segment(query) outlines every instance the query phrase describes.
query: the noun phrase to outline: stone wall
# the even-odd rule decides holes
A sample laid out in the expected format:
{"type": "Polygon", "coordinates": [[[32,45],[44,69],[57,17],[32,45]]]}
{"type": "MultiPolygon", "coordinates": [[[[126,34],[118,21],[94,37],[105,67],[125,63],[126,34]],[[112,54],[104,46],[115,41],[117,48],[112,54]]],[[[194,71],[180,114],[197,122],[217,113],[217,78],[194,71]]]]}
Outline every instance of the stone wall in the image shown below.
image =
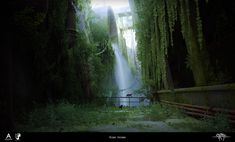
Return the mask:
{"type": "Polygon", "coordinates": [[[205,106],[219,108],[235,109],[235,84],[222,84],[224,85],[205,86],[201,87],[183,88],[171,90],[161,90],[154,94],[154,98],[158,98],[158,100],[163,101],[175,102],[179,103],[183,103],[187,104],[205,106]]]}

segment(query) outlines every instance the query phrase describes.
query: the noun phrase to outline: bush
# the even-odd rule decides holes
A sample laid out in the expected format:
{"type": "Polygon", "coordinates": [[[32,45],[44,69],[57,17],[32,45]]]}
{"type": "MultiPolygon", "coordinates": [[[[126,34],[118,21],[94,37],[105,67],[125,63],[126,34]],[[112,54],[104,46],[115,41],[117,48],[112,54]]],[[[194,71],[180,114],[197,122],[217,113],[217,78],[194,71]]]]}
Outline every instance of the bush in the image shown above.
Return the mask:
{"type": "Polygon", "coordinates": [[[203,124],[205,125],[201,125],[204,127],[201,127],[202,130],[207,131],[214,131],[216,132],[221,131],[225,132],[223,131],[229,131],[231,130],[228,119],[226,115],[227,114],[220,113],[216,113],[214,118],[208,118],[206,117],[201,119],[203,124]]]}
{"type": "Polygon", "coordinates": [[[129,117],[128,112],[122,111],[124,112],[114,112],[119,109],[115,107],[106,107],[108,108],[99,107],[92,105],[78,105],[72,104],[65,102],[60,102],[62,103],[54,104],[50,104],[45,107],[38,108],[34,109],[30,114],[29,112],[28,120],[23,124],[18,123],[18,129],[21,131],[52,131],[50,132],[57,131],[82,131],[87,128],[103,124],[118,124],[127,121],[128,115],[129,117]]]}

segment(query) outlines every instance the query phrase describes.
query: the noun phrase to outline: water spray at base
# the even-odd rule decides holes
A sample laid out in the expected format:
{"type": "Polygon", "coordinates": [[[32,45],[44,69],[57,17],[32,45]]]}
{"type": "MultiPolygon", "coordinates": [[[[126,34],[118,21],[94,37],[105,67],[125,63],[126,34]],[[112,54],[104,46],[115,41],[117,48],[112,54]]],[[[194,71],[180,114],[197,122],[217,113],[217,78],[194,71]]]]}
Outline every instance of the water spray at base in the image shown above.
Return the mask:
{"type": "MultiPolygon", "coordinates": [[[[135,96],[134,91],[138,89],[139,89],[140,85],[139,80],[138,81],[134,75],[133,75],[125,57],[122,55],[121,51],[116,43],[113,43],[112,45],[114,52],[116,61],[115,66],[115,78],[119,91],[118,89],[117,97],[127,97],[129,93],[129,95],[131,98],[130,94],[132,94],[132,96],[135,96]]],[[[115,103],[116,107],[117,105],[130,106],[128,105],[133,106],[140,105],[136,102],[138,102],[138,98],[132,98],[130,103],[130,101],[129,98],[119,98],[115,103]],[[131,102],[135,102],[136,103],[131,103],[131,102]]]]}

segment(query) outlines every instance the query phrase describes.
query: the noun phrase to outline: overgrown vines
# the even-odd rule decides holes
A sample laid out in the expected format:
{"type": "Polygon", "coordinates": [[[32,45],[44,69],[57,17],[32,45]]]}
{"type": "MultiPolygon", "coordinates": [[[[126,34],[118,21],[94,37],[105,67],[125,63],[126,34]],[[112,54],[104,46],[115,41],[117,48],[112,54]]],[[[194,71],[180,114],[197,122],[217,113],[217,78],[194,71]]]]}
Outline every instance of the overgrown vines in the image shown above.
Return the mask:
{"type": "Polygon", "coordinates": [[[173,34],[174,28],[176,21],[180,21],[182,34],[186,43],[186,47],[188,52],[188,57],[187,61],[191,70],[193,70],[193,65],[199,64],[198,62],[199,58],[194,57],[200,53],[194,55],[194,51],[198,51],[203,50],[203,43],[202,22],[200,16],[199,1],[195,0],[190,2],[187,0],[144,0],[146,1],[138,0],[134,1],[135,6],[135,10],[138,16],[135,24],[137,32],[136,32],[138,51],[138,57],[141,62],[142,72],[143,78],[145,82],[150,85],[155,85],[159,89],[163,88],[162,85],[167,79],[167,65],[168,47],[174,47],[173,38],[173,34]],[[191,13],[195,13],[195,16],[191,15],[191,13]],[[200,49],[196,50],[195,47],[200,49]]]}

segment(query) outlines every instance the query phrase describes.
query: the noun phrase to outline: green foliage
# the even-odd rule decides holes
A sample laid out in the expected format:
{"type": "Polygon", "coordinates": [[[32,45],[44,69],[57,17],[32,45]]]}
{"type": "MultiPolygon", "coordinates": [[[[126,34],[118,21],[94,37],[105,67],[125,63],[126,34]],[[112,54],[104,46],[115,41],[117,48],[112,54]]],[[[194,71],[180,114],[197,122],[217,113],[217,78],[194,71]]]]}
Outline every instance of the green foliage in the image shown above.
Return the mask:
{"type": "MultiPolygon", "coordinates": [[[[73,13],[77,16],[76,18],[77,34],[75,30],[73,48],[69,49],[71,34],[67,32],[68,10],[68,0],[63,0],[59,1],[51,0],[46,4],[38,5],[44,8],[44,10],[38,8],[34,2],[25,3],[15,2],[10,3],[14,6],[17,7],[15,11],[11,11],[12,15],[9,19],[11,20],[10,39],[15,45],[10,47],[14,53],[14,63],[16,63],[15,69],[19,75],[20,69],[27,76],[19,77],[21,82],[28,81],[30,85],[26,86],[22,96],[22,105],[31,102],[45,103],[48,102],[56,102],[63,99],[73,102],[77,102],[84,103],[95,98],[97,96],[101,96],[109,89],[108,85],[112,86],[111,82],[113,61],[113,53],[109,42],[106,24],[102,24],[103,20],[98,20],[99,24],[90,25],[92,18],[91,10],[89,0],[76,0],[75,5],[77,13],[80,9],[80,14],[73,13]],[[106,48],[105,52],[98,56],[95,54],[104,48],[106,48]],[[80,23],[85,24],[84,29],[79,28],[80,23]]],[[[16,93],[18,88],[24,87],[23,83],[21,84],[17,83],[16,93]]]]}
{"type": "Polygon", "coordinates": [[[178,1],[176,0],[168,0],[167,2],[166,0],[166,4],[168,19],[168,21],[170,33],[171,46],[173,47],[173,34],[172,36],[174,29],[175,23],[177,19],[178,10],[177,7],[178,1]]]}
{"type": "Polygon", "coordinates": [[[112,78],[113,72],[114,58],[113,51],[111,45],[111,43],[109,37],[108,28],[107,17],[102,17],[92,12],[91,15],[92,17],[90,21],[90,27],[92,36],[93,48],[93,52],[91,60],[92,64],[93,62],[92,73],[92,83],[94,88],[94,92],[96,92],[96,96],[102,96],[108,93],[112,88],[112,78]]]}
{"type": "Polygon", "coordinates": [[[35,131],[38,132],[43,132],[48,131],[46,132],[67,131],[85,131],[87,128],[103,124],[116,124],[123,123],[128,120],[127,119],[129,116],[128,112],[121,112],[115,113],[119,109],[117,108],[111,108],[113,107],[104,108],[99,106],[89,105],[76,105],[69,103],[65,102],[61,102],[57,104],[50,104],[45,107],[39,108],[36,109],[29,114],[28,118],[25,123],[25,124],[18,125],[18,130],[21,130],[29,132],[35,131]]]}
{"type": "Polygon", "coordinates": [[[146,112],[146,114],[145,118],[149,120],[160,121],[164,121],[171,126],[178,129],[185,129],[186,131],[190,131],[209,132],[219,132],[217,131],[230,132],[235,130],[233,129],[232,129],[230,125],[226,114],[220,113],[215,114],[215,116],[214,118],[210,118],[206,117],[198,119],[188,116],[182,113],[179,109],[172,107],[167,106],[165,105],[155,104],[148,108],[149,111],[146,112]],[[168,121],[170,120],[174,120],[175,118],[176,122],[172,121],[168,121]],[[178,119],[178,123],[177,121],[178,119]]]}
{"type": "Polygon", "coordinates": [[[196,15],[197,15],[196,19],[197,25],[196,23],[197,27],[197,37],[200,50],[201,48],[202,50],[203,45],[203,41],[204,37],[203,39],[202,27],[202,23],[199,10],[199,4],[198,0],[194,0],[196,4],[196,15]]]}
{"type": "Polygon", "coordinates": [[[147,118],[145,119],[148,119],[156,121],[164,121],[168,119],[173,119],[178,118],[176,119],[184,118],[185,116],[185,115],[181,113],[179,109],[174,108],[159,104],[158,102],[157,104],[153,104],[149,109],[150,110],[145,117],[147,118]]]}
{"type": "Polygon", "coordinates": [[[139,0],[137,1],[135,1],[136,9],[136,11],[138,15],[138,22],[135,23],[136,32],[137,44],[137,53],[139,61],[141,62],[142,74],[143,79],[146,80],[150,78],[149,75],[149,67],[151,63],[150,62],[147,58],[151,55],[149,51],[151,51],[149,47],[151,47],[150,44],[151,43],[150,40],[150,25],[152,24],[151,19],[152,11],[150,10],[152,7],[151,1],[147,1],[143,2],[139,0]]]}
{"type": "MultiPolygon", "coordinates": [[[[110,44],[108,44],[107,27],[102,25],[103,20],[98,20],[99,24],[91,24],[92,19],[93,17],[92,12],[89,5],[89,1],[75,1],[75,5],[78,11],[77,18],[76,16],[77,21],[77,25],[76,30],[78,31],[76,34],[75,42],[72,49],[67,49],[67,45],[64,46],[65,50],[64,54],[66,55],[65,75],[61,81],[61,82],[65,83],[64,88],[64,94],[63,98],[67,99],[72,102],[77,102],[84,103],[93,99],[97,96],[102,96],[104,93],[104,87],[107,82],[107,76],[109,77],[111,73],[113,62],[112,63],[113,58],[110,44]],[[95,54],[99,51],[104,47],[107,49],[102,55],[98,56],[95,54]],[[80,24],[86,24],[81,29],[80,24]],[[99,46],[95,46],[97,42],[99,46]]],[[[63,88],[63,86],[58,86],[58,88],[63,88]]],[[[61,23],[60,21],[55,23],[61,23]]],[[[62,28],[65,29],[65,26],[62,28]]]]}
{"type": "Polygon", "coordinates": [[[192,69],[192,66],[191,65],[193,64],[193,60],[191,56],[190,58],[190,54],[188,54],[185,60],[186,67],[189,69],[192,69]]]}
{"type": "Polygon", "coordinates": [[[104,40],[108,40],[109,38],[108,32],[108,28],[107,17],[101,17],[100,15],[96,14],[93,12],[92,15],[93,15],[91,20],[90,23],[92,36],[95,43],[98,42],[104,42],[104,40]]]}
{"type": "MultiPolygon", "coordinates": [[[[141,64],[144,74],[143,73],[144,80],[149,80],[154,79],[155,84],[160,88],[160,85],[163,80],[166,80],[166,63],[167,51],[169,44],[169,36],[166,18],[167,16],[165,4],[165,2],[161,0],[155,1],[154,1],[149,0],[144,2],[140,1],[136,1],[136,5],[137,13],[139,17],[137,24],[136,22],[136,27],[138,30],[136,33],[138,44],[137,43],[138,49],[138,57],[141,62],[141,64]]],[[[174,13],[170,13],[172,17],[175,17],[175,11],[174,13]]],[[[170,25],[172,27],[174,23],[174,19],[170,25]]],[[[171,5],[172,8],[174,8],[174,5],[171,5]]]]}
{"type": "Polygon", "coordinates": [[[226,115],[222,114],[216,114],[214,118],[210,118],[206,117],[200,119],[196,119],[191,117],[185,117],[182,121],[181,123],[169,123],[169,125],[175,128],[187,129],[188,131],[205,132],[216,132],[220,131],[225,132],[234,132],[234,129],[230,126],[227,118],[226,115]]]}
{"type": "MultiPolygon", "coordinates": [[[[205,127],[201,127],[201,129],[205,130],[206,131],[217,131],[215,132],[220,131],[227,132],[231,130],[228,119],[226,115],[222,113],[216,113],[214,118],[206,118],[206,117],[201,119],[204,124],[203,126],[205,127]]],[[[200,129],[200,127],[198,128],[200,129]]]]}
{"type": "Polygon", "coordinates": [[[181,31],[185,41],[188,54],[187,64],[194,73],[196,84],[203,84],[205,81],[205,77],[203,68],[207,67],[200,61],[206,58],[204,56],[203,45],[204,39],[202,31],[202,22],[200,16],[199,2],[196,0],[192,2],[187,0],[170,0],[166,1],[162,0],[148,0],[144,1],[138,0],[134,1],[136,8],[135,8],[138,17],[135,21],[136,34],[137,40],[138,57],[141,63],[143,80],[146,81],[153,80],[158,89],[162,89],[163,82],[167,82],[167,71],[166,71],[168,55],[168,49],[171,45],[174,49],[173,38],[173,33],[175,26],[176,21],[179,21],[181,25],[181,31]],[[195,70],[197,65],[197,71],[195,70]]]}
{"type": "Polygon", "coordinates": [[[186,115],[176,108],[158,104],[154,104],[149,106],[143,106],[131,108],[128,107],[121,110],[117,107],[98,106],[94,104],[81,105],[69,103],[65,101],[61,101],[60,103],[54,104],[49,104],[45,106],[38,107],[26,115],[24,123],[18,123],[16,129],[17,131],[36,132],[54,132],[89,131],[94,127],[105,125],[113,125],[124,126],[134,128],[151,128],[151,125],[144,125],[137,121],[157,121],[164,122],[177,130],[205,132],[217,132],[219,131],[228,132],[235,131],[229,125],[228,120],[225,114],[216,114],[214,118],[210,118],[196,119],[192,117],[186,115]],[[137,123],[130,123],[131,120],[137,123]]]}

